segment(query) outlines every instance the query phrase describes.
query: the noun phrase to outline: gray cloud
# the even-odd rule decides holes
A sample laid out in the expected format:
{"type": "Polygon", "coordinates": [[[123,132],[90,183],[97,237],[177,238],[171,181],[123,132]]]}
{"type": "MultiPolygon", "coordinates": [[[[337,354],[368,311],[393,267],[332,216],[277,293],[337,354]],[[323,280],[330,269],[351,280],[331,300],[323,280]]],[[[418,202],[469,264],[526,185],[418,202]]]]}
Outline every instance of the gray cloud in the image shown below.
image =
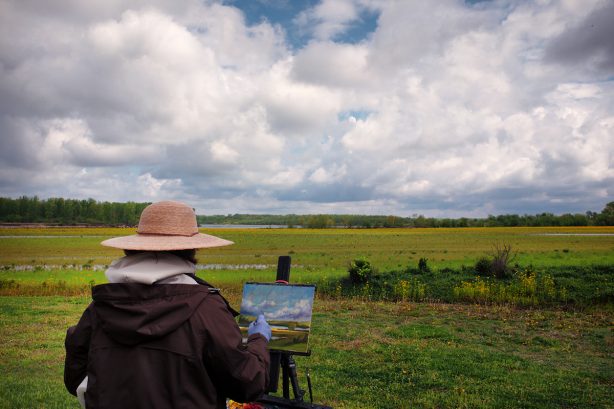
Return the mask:
{"type": "Polygon", "coordinates": [[[545,49],[545,58],[550,61],[579,66],[592,66],[604,75],[614,75],[614,23],[614,2],[608,1],[603,1],[601,7],[596,8],[580,22],[568,28],[557,37],[552,39],[545,49]]]}
{"type": "Polygon", "coordinates": [[[216,2],[186,1],[76,2],[68,0],[37,6],[38,2],[0,2],[0,168],[0,195],[91,197],[102,200],[156,200],[169,198],[189,201],[202,212],[381,213],[469,216],[514,212],[599,210],[611,198],[614,175],[612,138],[614,99],[614,83],[602,78],[612,67],[611,27],[604,22],[614,9],[610,3],[594,0],[579,3],[483,2],[476,6],[453,0],[434,2],[394,2],[363,0],[319,3],[302,14],[305,21],[317,22],[305,47],[293,50],[286,43],[283,30],[264,21],[248,27],[240,10],[216,2]],[[367,8],[380,13],[376,30],[359,42],[347,45],[337,40],[367,8]]]}

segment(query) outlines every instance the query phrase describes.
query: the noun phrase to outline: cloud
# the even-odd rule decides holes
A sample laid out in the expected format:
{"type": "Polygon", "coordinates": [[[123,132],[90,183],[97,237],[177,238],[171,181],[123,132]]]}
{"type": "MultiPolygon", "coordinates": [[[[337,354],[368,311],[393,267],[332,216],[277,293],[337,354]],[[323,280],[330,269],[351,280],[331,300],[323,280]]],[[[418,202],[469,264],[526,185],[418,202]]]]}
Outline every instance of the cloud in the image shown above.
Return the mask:
{"type": "Polygon", "coordinates": [[[349,0],[324,0],[312,8],[305,10],[297,16],[296,23],[304,29],[312,32],[314,37],[319,40],[324,40],[331,39],[347,30],[352,22],[359,18],[359,13],[356,2],[349,0]]]}
{"type": "Polygon", "coordinates": [[[600,210],[613,195],[612,139],[614,100],[610,16],[614,9],[608,1],[526,2],[393,2],[369,0],[320,1],[296,14],[294,20],[272,24],[265,18],[249,24],[240,8],[217,2],[132,1],[84,2],[66,0],[48,3],[1,1],[0,26],[0,195],[29,195],[148,201],[167,198],[189,201],[199,212],[348,213],[379,213],[474,216],[505,212],[600,210]],[[376,24],[357,41],[343,40],[367,13],[377,14],[376,24]],[[293,49],[285,36],[297,23],[308,37],[303,46],[293,49]]]}
{"type": "Polygon", "coordinates": [[[614,30],[612,22],[614,18],[614,4],[610,1],[604,1],[580,21],[567,27],[560,35],[551,39],[545,50],[545,60],[577,66],[591,67],[602,75],[614,75],[614,69],[614,30]]]}
{"type": "Polygon", "coordinates": [[[369,79],[367,63],[368,49],[363,45],[350,45],[331,42],[313,42],[306,47],[297,54],[292,66],[292,78],[299,81],[331,87],[360,87],[369,79]]]}

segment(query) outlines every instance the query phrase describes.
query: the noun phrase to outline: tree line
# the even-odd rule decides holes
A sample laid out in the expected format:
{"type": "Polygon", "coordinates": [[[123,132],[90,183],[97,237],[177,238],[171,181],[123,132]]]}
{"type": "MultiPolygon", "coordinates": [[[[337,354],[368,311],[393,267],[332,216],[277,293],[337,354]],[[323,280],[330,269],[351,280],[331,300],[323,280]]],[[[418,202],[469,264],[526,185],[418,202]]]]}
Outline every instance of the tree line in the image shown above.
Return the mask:
{"type": "Polygon", "coordinates": [[[51,198],[42,200],[35,196],[31,197],[22,196],[16,199],[0,197],[0,222],[7,223],[37,223],[67,225],[94,225],[117,226],[137,226],[142,210],[151,203],[121,202],[100,202],[93,199],[82,200],[58,198],[51,198]]]}
{"type": "Polygon", "coordinates": [[[572,214],[568,213],[560,215],[549,213],[544,213],[533,215],[526,215],[508,214],[495,216],[491,215],[485,218],[432,218],[416,215],[409,217],[373,215],[354,215],[332,214],[304,215],[266,215],[238,214],[203,216],[198,216],[198,224],[235,224],[258,225],[282,225],[290,227],[300,226],[311,228],[343,227],[350,228],[366,228],[423,227],[510,227],[523,226],[527,227],[550,226],[595,226],[614,225],[614,202],[609,202],[601,213],[589,211],[583,214],[572,214]]]}
{"type": "MultiPolygon", "coordinates": [[[[485,218],[433,218],[416,215],[405,217],[390,215],[355,215],[333,214],[301,215],[294,214],[284,215],[252,214],[197,215],[198,224],[235,224],[258,225],[280,225],[290,227],[322,228],[333,227],[358,228],[431,227],[507,227],[524,226],[528,227],[541,226],[595,226],[614,225],[614,202],[609,202],[600,213],[589,211],[583,214],[568,214],[557,215],[550,213],[531,215],[508,214],[495,216],[491,215],[485,218]]],[[[71,225],[87,224],[85,225],[128,226],[137,225],[141,212],[149,203],[125,202],[100,202],[90,198],[83,200],[58,198],[40,199],[36,196],[32,197],[23,196],[16,199],[0,197],[0,223],[37,223],[71,225]]]]}

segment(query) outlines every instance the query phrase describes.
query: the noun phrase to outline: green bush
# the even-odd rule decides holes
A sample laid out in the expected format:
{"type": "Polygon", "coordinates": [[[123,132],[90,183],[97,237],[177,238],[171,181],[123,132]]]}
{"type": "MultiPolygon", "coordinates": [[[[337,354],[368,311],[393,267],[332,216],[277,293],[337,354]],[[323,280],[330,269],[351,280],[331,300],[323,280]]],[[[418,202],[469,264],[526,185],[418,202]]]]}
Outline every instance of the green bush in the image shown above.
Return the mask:
{"type": "Polygon", "coordinates": [[[511,266],[511,262],[515,259],[515,255],[510,244],[505,244],[495,243],[491,252],[488,256],[484,256],[479,259],[474,266],[475,272],[478,276],[492,276],[499,279],[509,278],[512,277],[514,271],[511,266]]]}
{"type": "Polygon", "coordinates": [[[373,267],[369,261],[364,258],[359,258],[352,261],[349,266],[348,270],[351,282],[356,284],[359,283],[365,283],[369,281],[376,273],[377,275],[377,270],[373,267]]]}
{"type": "Polygon", "coordinates": [[[428,265],[428,259],[426,258],[420,258],[418,264],[418,268],[420,272],[430,272],[430,268],[428,265]]]}
{"type": "Polygon", "coordinates": [[[492,260],[486,257],[481,257],[476,263],[474,267],[476,274],[480,276],[488,276],[492,275],[492,260]]]}

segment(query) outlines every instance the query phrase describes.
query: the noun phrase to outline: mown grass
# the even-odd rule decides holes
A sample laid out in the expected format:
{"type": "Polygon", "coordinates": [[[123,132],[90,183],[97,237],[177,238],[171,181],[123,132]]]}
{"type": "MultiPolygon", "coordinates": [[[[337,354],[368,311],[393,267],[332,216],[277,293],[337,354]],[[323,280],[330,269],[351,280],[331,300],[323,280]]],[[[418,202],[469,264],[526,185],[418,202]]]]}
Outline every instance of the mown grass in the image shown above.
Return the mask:
{"type": "Polygon", "coordinates": [[[89,301],[89,297],[0,297],[0,361],[0,408],[79,408],[78,403],[63,388],[64,337],[68,326],[75,325],[76,321],[89,301]]]}
{"type": "Polygon", "coordinates": [[[300,364],[308,365],[319,377],[313,382],[326,388],[318,393],[332,398],[337,407],[389,408],[397,407],[442,408],[507,408],[609,407],[614,373],[612,363],[612,335],[609,329],[611,315],[599,313],[588,314],[550,310],[522,310],[506,307],[491,308],[472,305],[364,303],[326,303],[313,321],[326,323],[314,326],[315,340],[313,359],[303,359],[300,364]]]}
{"type": "MultiPolygon", "coordinates": [[[[370,302],[358,300],[334,300],[318,299],[315,304],[310,357],[297,357],[300,382],[306,387],[304,372],[308,367],[312,376],[315,400],[339,408],[572,408],[607,408],[612,406],[611,394],[614,384],[612,310],[575,311],[551,309],[519,309],[505,306],[453,305],[449,304],[370,302]]],[[[76,322],[89,301],[89,297],[0,297],[0,373],[0,408],[78,408],[77,400],[65,391],[62,380],[63,342],[66,328],[76,322]]],[[[232,293],[229,300],[237,307],[241,295],[232,293]]]]}

